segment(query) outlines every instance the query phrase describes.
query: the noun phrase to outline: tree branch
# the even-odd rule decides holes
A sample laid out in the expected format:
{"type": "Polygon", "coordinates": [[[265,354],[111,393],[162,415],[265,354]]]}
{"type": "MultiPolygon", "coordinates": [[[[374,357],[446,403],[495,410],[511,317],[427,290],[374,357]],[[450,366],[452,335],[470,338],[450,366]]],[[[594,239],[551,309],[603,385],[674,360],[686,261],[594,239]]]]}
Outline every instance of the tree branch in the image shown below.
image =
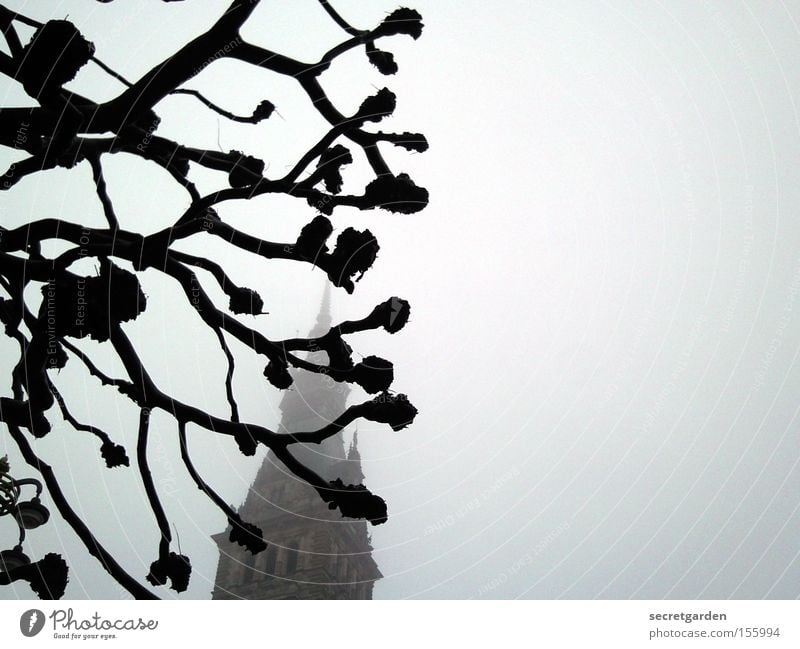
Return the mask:
{"type": "Polygon", "coordinates": [[[61,489],[51,467],[42,460],[36,456],[26,438],[14,424],[7,424],[7,428],[18,446],[26,462],[41,474],[47,487],[50,496],[62,517],[70,526],[83,543],[90,554],[98,559],[108,573],[136,599],[160,599],[134,579],[123,569],[94,536],[85,524],[70,506],[61,489]]]}
{"type": "Polygon", "coordinates": [[[149,503],[157,522],[161,537],[159,544],[159,555],[163,556],[168,553],[171,540],[171,534],[167,517],[159,498],[149,467],[147,457],[147,448],[150,412],[147,408],[140,409],[137,449],[137,460],[141,477],[149,503]]]}

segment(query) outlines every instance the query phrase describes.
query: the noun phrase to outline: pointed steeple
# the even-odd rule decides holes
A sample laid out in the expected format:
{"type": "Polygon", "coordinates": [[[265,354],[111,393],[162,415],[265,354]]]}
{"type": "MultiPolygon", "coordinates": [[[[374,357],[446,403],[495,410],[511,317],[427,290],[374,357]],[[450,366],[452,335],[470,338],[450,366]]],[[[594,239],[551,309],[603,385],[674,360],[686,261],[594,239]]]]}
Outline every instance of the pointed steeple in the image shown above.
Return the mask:
{"type": "Polygon", "coordinates": [[[357,447],[357,437],[358,431],[357,427],[354,431],[347,457],[348,461],[356,461],[360,462],[360,454],[357,447]]]}
{"type": "Polygon", "coordinates": [[[330,283],[326,280],[323,292],[319,313],[315,324],[310,333],[310,337],[317,337],[323,335],[328,332],[332,324],[331,309],[331,294],[330,283]]]}
{"type": "MultiPolygon", "coordinates": [[[[373,585],[382,575],[372,555],[371,539],[364,520],[343,518],[338,510],[330,510],[313,487],[291,474],[270,451],[239,513],[246,520],[263,529],[268,549],[255,556],[229,540],[230,528],[214,537],[220,548],[220,557],[213,599],[371,599],[373,585]]],[[[280,404],[281,418],[279,432],[315,430],[325,425],[345,410],[350,389],[346,383],[337,383],[317,373],[290,369],[295,382],[284,394],[280,404]]],[[[347,450],[341,433],[329,437],[320,444],[294,444],[291,451],[296,459],[327,480],[342,479],[345,484],[363,484],[364,478],[356,431],[347,450]]],[[[318,318],[308,337],[320,337],[331,327],[331,286],[326,282],[318,318]]],[[[308,352],[307,359],[313,363],[327,364],[326,353],[320,350],[308,352]]]]}
{"type": "MultiPolygon", "coordinates": [[[[284,393],[279,406],[282,414],[280,432],[310,431],[321,428],[340,415],[345,410],[349,387],[346,383],[336,383],[326,376],[317,373],[291,368],[290,372],[294,379],[293,385],[284,393]]],[[[338,463],[346,458],[344,442],[340,435],[328,438],[320,444],[294,445],[293,451],[298,459],[327,479],[335,479],[338,463]]],[[[309,339],[319,337],[328,332],[332,324],[330,283],[326,280],[322,293],[320,308],[315,324],[308,335],[309,339]]],[[[328,365],[328,354],[320,350],[308,352],[305,356],[308,361],[322,365],[328,365]]]]}
{"type": "Polygon", "coordinates": [[[352,484],[363,484],[364,480],[364,476],[361,463],[361,458],[358,446],[358,431],[356,427],[350,446],[348,450],[346,462],[344,467],[346,475],[341,476],[344,482],[352,484]]]}

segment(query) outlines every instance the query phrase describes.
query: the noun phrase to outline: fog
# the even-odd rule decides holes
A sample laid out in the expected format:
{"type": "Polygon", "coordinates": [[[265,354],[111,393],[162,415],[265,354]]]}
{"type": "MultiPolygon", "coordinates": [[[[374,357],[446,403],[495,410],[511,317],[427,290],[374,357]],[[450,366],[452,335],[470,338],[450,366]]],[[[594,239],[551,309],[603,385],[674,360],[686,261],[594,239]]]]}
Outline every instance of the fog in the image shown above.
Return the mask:
{"type": "MultiPolygon", "coordinates": [[[[798,416],[800,333],[796,314],[800,290],[799,96],[800,10],[791,4],[744,2],[467,2],[416,0],[426,26],[419,41],[397,36],[380,42],[399,61],[398,75],[382,78],[358,49],[349,53],[320,79],[345,114],[384,84],[398,95],[398,107],[379,129],[425,133],[432,147],[423,154],[385,149],[392,170],[407,173],[432,193],[429,207],[414,215],[336,208],[333,227],[370,228],[381,244],[379,257],[351,294],[333,291],[333,321],[358,318],[394,294],[411,302],[411,320],[402,332],[358,334],[349,341],[358,354],[385,356],[395,364],[394,390],[407,394],[420,412],[412,426],[398,433],[367,421],[357,425],[366,484],[389,503],[389,522],[371,529],[376,560],[385,577],[375,585],[375,598],[796,598],[799,594],[800,489],[798,416]]],[[[294,81],[222,59],[206,67],[190,85],[230,110],[248,115],[261,99],[271,99],[280,114],[256,126],[229,123],[189,97],[172,96],[158,105],[159,133],[198,148],[241,150],[268,161],[267,174],[293,163],[327,128],[294,81]]],[[[143,578],[156,555],[158,532],[133,468],[105,469],[94,442],[54,417],[54,431],[34,446],[52,464],[75,507],[133,576],[143,578]]],[[[40,20],[69,15],[107,64],[133,80],[212,24],[229,3],[215,0],[174,3],[16,2],[4,4],[40,20]]],[[[158,385],[173,396],[225,417],[225,360],[212,333],[193,313],[177,285],[151,269],[141,274],[148,310],[125,328],[158,385]]],[[[215,575],[217,550],[209,535],[223,530],[227,522],[200,494],[180,464],[175,423],[162,412],[153,417],[151,464],[183,552],[195,568],[186,598],[208,598],[215,575]]],[[[270,315],[248,321],[269,337],[305,335],[315,321],[326,276],[308,266],[253,258],[207,237],[180,246],[221,260],[233,279],[260,291],[270,315]]],[[[30,176],[0,198],[5,228],[50,216],[102,227],[103,217],[87,163],[30,176]]],[[[123,228],[150,233],[173,222],[189,201],[166,172],[139,159],[122,154],[103,157],[108,186],[123,228]]],[[[244,39],[311,61],[345,37],[314,0],[263,0],[242,32],[244,39]]],[[[134,456],[137,408],[71,363],[54,378],[80,420],[105,425],[134,456]]],[[[72,568],[67,598],[127,597],[86,552],[67,526],[57,519],[25,542],[29,556],[61,551],[72,568]]],[[[265,452],[244,459],[232,441],[192,427],[189,440],[200,472],[233,504],[241,503],[265,452]]],[[[269,240],[292,240],[314,214],[302,199],[265,196],[221,205],[219,213],[237,227],[269,240]]],[[[275,428],[279,395],[262,377],[263,363],[242,346],[233,346],[242,419],[275,428]]],[[[110,100],[123,86],[89,64],[68,87],[96,100],[110,100]]],[[[393,1],[331,3],[358,27],[371,27],[397,6],[393,1]]],[[[3,434],[0,455],[8,453],[15,478],[35,475],[3,434]]],[[[364,160],[345,172],[345,188],[358,193],[370,176],[364,160]]],[[[100,344],[84,345],[106,371],[122,375],[124,369],[100,344]]],[[[31,104],[19,84],[2,79],[3,106],[31,104]]],[[[220,186],[225,177],[193,168],[192,176],[204,194],[220,186]]],[[[16,343],[4,338],[0,344],[5,377],[19,356],[16,343]]],[[[26,586],[0,588],[0,599],[31,598],[26,586]]],[[[15,527],[1,520],[0,538],[14,538],[15,527]]],[[[2,168],[23,156],[3,148],[2,168]]]]}

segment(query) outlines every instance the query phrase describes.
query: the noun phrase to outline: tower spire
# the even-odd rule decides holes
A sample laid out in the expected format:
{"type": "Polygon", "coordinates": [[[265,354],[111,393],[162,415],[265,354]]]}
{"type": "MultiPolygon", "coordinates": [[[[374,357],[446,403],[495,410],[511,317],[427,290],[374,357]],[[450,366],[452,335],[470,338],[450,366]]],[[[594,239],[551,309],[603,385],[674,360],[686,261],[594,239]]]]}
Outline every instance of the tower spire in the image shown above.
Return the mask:
{"type": "Polygon", "coordinates": [[[315,325],[310,333],[310,337],[317,337],[325,334],[330,328],[332,323],[331,310],[331,295],[330,282],[326,279],[320,306],[320,310],[315,325]]]}
{"type": "Polygon", "coordinates": [[[364,480],[364,476],[361,461],[360,452],[358,448],[358,430],[356,428],[353,434],[352,440],[347,453],[346,463],[343,466],[346,473],[343,479],[353,484],[362,484],[364,480]]]}
{"type": "Polygon", "coordinates": [[[347,460],[360,460],[360,455],[357,446],[358,441],[357,438],[358,431],[357,426],[354,431],[353,435],[348,452],[347,460]]]}
{"type": "MultiPolygon", "coordinates": [[[[373,583],[382,576],[373,555],[366,521],[346,518],[328,508],[312,485],[294,477],[270,452],[239,512],[243,518],[264,530],[268,548],[255,556],[230,540],[231,527],[214,537],[221,548],[213,599],[372,599],[373,583]]],[[[291,369],[295,384],[283,394],[280,406],[281,416],[279,431],[315,430],[329,424],[345,410],[349,389],[346,383],[334,389],[316,373],[291,369]]],[[[292,450],[294,458],[329,482],[339,478],[346,484],[362,484],[364,479],[356,432],[347,451],[341,433],[329,437],[319,444],[294,444],[292,450]]],[[[331,325],[331,288],[326,282],[316,323],[309,336],[314,339],[327,333],[331,325]]],[[[309,351],[309,359],[325,365],[325,350],[309,351]]]]}

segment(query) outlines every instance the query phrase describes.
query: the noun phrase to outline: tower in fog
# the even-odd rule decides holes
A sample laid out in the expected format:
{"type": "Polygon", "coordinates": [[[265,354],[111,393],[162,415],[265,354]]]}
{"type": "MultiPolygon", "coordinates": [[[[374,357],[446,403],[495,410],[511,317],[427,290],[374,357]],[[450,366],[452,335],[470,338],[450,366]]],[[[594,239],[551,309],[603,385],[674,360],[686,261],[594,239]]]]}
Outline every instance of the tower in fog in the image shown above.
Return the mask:
{"type": "MultiPolygon", "coordinates": [[[[230,529],[214,536],[220,555],[212,599],[371,599],[374,582],[382,576],[373,557],[366,521],[342,518],[337,510],[329,510],[314,488],[294,476],[270,451],[239,511],[243,519],[261,528],[268,548],[255,556],[239,545],[228,540],[230,529]]],[[[293,374],[295,383],[285,392],[280,405],[281,417],[279,432],[318,429],[333,419],[345,409],[350,386],[334,382],[324,376],[301,371],[293,374]]],[[[296,457],[327,480],[341,478],[345,483],[362,484],[363,477],[356,433],[346,451],[341,432],[318,445],[293,445],[292,450],[296,457]]],[[[318,337],[330,329],[330,288],[326,286],[318,320],[309,337],[318,337]]],[[[325,360],[325,351],[309,354],[309,360],[325,360]]]]}

